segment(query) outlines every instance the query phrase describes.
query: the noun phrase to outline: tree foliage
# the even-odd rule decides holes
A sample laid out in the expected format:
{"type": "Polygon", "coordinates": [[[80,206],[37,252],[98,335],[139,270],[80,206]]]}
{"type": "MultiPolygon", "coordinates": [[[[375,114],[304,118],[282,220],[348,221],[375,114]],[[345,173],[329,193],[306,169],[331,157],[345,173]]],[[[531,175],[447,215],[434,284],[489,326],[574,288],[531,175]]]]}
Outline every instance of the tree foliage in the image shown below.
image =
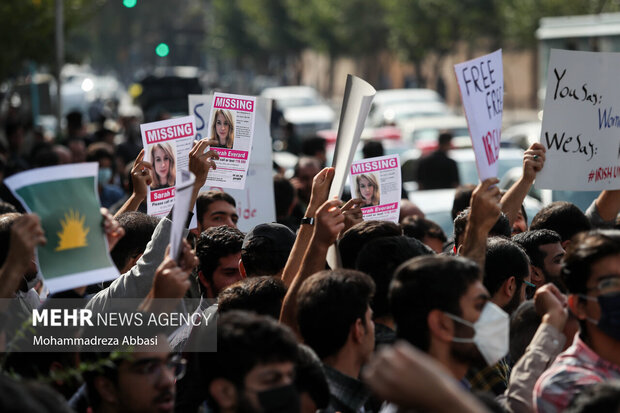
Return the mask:
{"type": "MultiPolygon", "coordinates": [[[[45,65],[53,64],[55,56],[55,0],[1,0],[0,5],[0,43],[2,47],[2,53],[0,53],[0,80],[20,73],[26,61],[31,61],[45,65]]],[[[75,0],[64,0],[64,13],[65,33],[86,21],[100,5],[103,1],[75,0]]]]}

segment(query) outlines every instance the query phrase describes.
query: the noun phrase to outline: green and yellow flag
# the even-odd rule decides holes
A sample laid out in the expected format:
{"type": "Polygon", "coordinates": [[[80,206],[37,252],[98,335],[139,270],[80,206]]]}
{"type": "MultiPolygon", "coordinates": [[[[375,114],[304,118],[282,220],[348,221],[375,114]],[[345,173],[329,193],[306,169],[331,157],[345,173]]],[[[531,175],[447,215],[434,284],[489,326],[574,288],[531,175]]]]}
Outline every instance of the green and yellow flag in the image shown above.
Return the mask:
{"type": "Polygon", "coordinates": [[[103,229],[98,196],[96,189],[97,163],[86,163],[35,169],[15,175],[5,180],[7,185],[28,211],[38,214],[48,243],[37,248],[37,263],[47,285],[51,292],[60,291],[113,279],[119,275],[110,257],[103,229]]]}

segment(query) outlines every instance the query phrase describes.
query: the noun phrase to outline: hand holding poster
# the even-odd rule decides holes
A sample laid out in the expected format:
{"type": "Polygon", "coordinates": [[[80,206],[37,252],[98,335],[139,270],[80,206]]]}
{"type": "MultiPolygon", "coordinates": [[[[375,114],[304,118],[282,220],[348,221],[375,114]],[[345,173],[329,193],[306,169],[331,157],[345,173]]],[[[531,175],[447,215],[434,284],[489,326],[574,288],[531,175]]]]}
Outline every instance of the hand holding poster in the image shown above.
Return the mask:
{"type": "Polygon", "coordinates": [[[212,104],[209,127],[211,143],[210,149],[217,151],[221,157],[216,163],[217,169],[211,171],[207,179],[207,184],[216,185],[224,188],[241,189],[245,188],[245,182],[250,160],[250,156],[254,131],[254,125],[256,110],[256,97],[219,93],[215,93],[212,104]]]}
{"type": "MultiPolygon", "coordinates": [[[[273,188],[271,139],[269,125],[271,113],[271,100],[258,97],[256,101],[254,132],[254,137],[252,141],[252,155],[246,177],[246,184],[244,189],[226,189],[227,193],[235,199],[238,217],[237,227],[245,233],[260,223],[275,221],[275,204],[273,188]]],[[[196,117],[196,139],[199,140],[210,135],[208,127],[210,111],[214,95],[188,95],[189,112],[196,117]]],[[[215,184],[208,182],[201,188],[201,192],[213,189],[224,189],[215,184]]],[[[197,228],[196,214],[189,228],[197,228]]]]}
{"type": "Polygon", "coordinates": [[[147,195],[147,211],[149,215],[162,216],[167,215],[174,205],[177,174],[179,177],[182,171],[187,171],[189,166],[189,153],[192,148],[195,132],[195,124],[193,116],[179,118],[144,124],[140,126],[145,153],[144,160],[151,162],[153,166],[153,180],[147,195]]]}
{"type": "Polygon", "coordinates": [[[620,64],[620,54],[570,51],[552,49],[548,68],[546,96],[540,142],[546,149],[546,158],[544,167],[537,177],[535,184],[537,188],[543,188],[563,190],[587,190],[620,189],[620,84],[617,78],[617,69],[620,64]]]}
{"type": "Polygon", "coordinates": [[[478,173],[480,181],[497,176],[501,134],[503,107],[503,76],[502,51],[500,49],[485,56],[455,65],[455,71],[466,116],[473,147],[475,154],[478,173]]]}
{"type": "Polygon", "coordinates": [[[38,214],[48,243],[37,248],[37,264],[47,286],[52,293],[114,279],[120,275],[109,256],[107,241],[102,227],[102,218],[96,186],[97,182],[98,163],[83,163],[35,169],[11,176],[3,181],[24,206],[27,211],[38,214]]]}
{"type": "Polygon", "coordinates": [[[399,159],[398,155],[382,156],[353,162],[350,169],[350,185],[353,198],[361,198],[364,202],[361,206],[364,220],[388,220],[398,223],[400,206],[401,190],[401,176],[399,159]]]}

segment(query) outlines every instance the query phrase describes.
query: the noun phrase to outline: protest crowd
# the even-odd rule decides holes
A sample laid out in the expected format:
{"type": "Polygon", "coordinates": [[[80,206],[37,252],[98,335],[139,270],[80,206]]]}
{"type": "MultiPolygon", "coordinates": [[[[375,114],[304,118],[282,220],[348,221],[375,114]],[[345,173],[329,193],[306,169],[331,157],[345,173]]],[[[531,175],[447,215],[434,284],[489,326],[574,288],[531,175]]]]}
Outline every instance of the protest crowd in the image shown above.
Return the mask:
{"type": "MultiPolygon", "coordinates": [[[[523,154],[522,175],[506,192],[499,191],[497,178],[485,179],[475,187],[458,187],[453,204],[454,235],[447,234],[408,199],[401,199],[399,221],[365,219],[362,208],[378,204],[378,183],[374,175],[364,175],[358,197],[344,200],[329,196],[337,169],[326,166],[322,150],[300,157],[292,178],[286,178],[274,164],[275,222],[263,222],[244,233],[236,227],[241,215],[234,198],[224,190],[202,190],[221,155],[210,146],[233,147],[228,119],[218,143],[212,135],[193,142],[187,160],[160,150],[163,158],[147,157],[140,141],[140,115],[121,117],[118,135],[103,127],[89,135],[78,113],[68,115],[66,138],[52,143],[38,136],[29,155],[21,148],[27,131],[18,118],[5,119],[6,147],[0,148],[0,350],[3,354],[0,378],[0,411],[7,412],[460,412],[620,412],[620,190],[603,190],[585,212],[565,201],[548,204],[528,221],[522,205],[527,194],[545,165],[547,148],[536,142],[523,154]],[[54,237],[36,213],[30,213],[2,180],[31,169],[86,162],[97,162],[98,195],[105,245],[120,277],[65,290],[47,291],[34,254],[54,237]],[[160,321],[182,305],[193,320],[177,328],[134,324],[121,331],[151,340],[95,350],[36,351],[20,349],[20,342],[31,340],[33,311],[60,310],[97,316],[114,311],[117,302],[131,299],[142,321],[154,316],[160,321]],[[150,189],[180,185],[181,172],[171,172],[175,164],[187,166],[194,177],[178,253],[172,253],[173,211],[158,217],[146,214],[150,189]]],[[[458,186],[454,166],[445,154],[449,139],[441,135],[440,152],[421,162],[420,174],[427,188],[458,186]]],[[[87,337],[93,334],[83,322],[73,335],[87,337]]],[[[59,202],[70,206],[73,199],[60,191],[55,195],[59,202]]]]}

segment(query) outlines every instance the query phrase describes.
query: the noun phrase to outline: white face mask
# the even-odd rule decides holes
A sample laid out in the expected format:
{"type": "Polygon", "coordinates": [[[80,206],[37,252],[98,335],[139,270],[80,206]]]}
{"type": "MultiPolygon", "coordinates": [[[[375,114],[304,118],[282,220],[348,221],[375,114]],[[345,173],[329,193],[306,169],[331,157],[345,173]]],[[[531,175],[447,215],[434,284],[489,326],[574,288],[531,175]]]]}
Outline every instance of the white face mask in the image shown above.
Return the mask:
{"type": "Polygon", "coordinates": [[[492,366],[508,353],[509,345],[509,315],[492,302],[487,302],[480,315],[479,319],[474,323],[472,323],[454,315],[448,314],[452,319],[473,328],[475,332],[474,337],[470,338],[453,338],[453,342],[464,343],[474,343],[489,366],[492,366]]]}

